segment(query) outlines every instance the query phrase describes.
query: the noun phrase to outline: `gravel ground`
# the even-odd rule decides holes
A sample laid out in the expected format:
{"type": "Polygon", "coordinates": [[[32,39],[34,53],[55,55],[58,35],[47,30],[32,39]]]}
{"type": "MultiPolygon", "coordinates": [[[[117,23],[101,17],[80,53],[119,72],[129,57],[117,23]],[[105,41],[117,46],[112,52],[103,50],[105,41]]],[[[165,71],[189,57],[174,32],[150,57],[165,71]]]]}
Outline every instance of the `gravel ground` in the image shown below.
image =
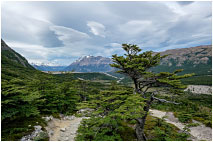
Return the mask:
{"type": "Polygon", "coordinates": [[[48,127],[47,125],[46,129],[48,133],[50,138],[49,140],[52,141],[74,141],[75,136],[79,126],[82,119],[81,117],[77,118],[79,117],[75,117],[71,120],[63,119],[55,119],[57,118],[52,119],[49,123],[48,121],[48,127]]]}

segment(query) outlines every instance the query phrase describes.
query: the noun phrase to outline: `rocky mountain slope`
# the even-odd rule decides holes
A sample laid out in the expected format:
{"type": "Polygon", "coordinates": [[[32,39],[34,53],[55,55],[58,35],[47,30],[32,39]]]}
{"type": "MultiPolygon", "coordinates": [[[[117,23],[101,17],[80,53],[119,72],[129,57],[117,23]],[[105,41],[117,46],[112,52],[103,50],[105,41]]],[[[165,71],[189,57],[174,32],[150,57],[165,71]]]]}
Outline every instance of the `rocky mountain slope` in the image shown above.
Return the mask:
{"type": "Polygon", "coordinates": [[[3,66],[5,64],[6,65],[10,64],[8,65],[21,66],[27,68],[35,69],[28,63],[28,62],[25,58],[18,53],[16,52],[12,49],[1,39],[1,61],[3,66]]]}
{"type": "Polygon", "coordinates": [[[158,72],[163,71],[167,71],[171,72],[177,69],[184,69],[183,73],[191,73],[193,72],[197,74],[195,75],[211,75],[212,71],[212,49],[211,45],[207,45],[203,46],[200,46],[188,48],[184,48],[178,49],[167,50],[163,52],[161,52],[161,55],[168,55],[167,57],[163,59],[160,65],[152,69],[154,71],[158,72]]]}
{"type": "Polygon", "coordinates": [[[71,71],[73,70],[77,72],[107,72],[112,70],[112,68],[108,65],[113,61],[109,58],[98,56],[97,57],[93,56],[86,56],[84,57],[79,59],[71,64],[66,68],[65,67],[65,71],[71,71]]]}

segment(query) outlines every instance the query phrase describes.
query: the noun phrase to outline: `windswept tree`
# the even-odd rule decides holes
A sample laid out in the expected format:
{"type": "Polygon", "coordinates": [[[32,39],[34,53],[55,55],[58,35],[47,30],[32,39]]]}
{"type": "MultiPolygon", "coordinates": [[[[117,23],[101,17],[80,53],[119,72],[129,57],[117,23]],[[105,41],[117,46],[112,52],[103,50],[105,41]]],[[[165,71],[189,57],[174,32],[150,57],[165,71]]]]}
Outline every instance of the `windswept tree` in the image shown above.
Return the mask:
{"type": "MultiPolygon", "coordinates": [[[[168,93],[172,95],[180,95],[186,87],[186,86],[181,83],[180,79],[189,77],[193,75],[193,74],[178,75],[176,74],[184,70],[181,70],[183,69],[177,70],[171,73],[167,72],[154,73],[150,71],[151,68],[156,66],[160,64],[161,59],[165,58],[167,56],[161,56],[160,53],[154,53],[151,51],[141,52],[142,50],[136,45],[127,44],[123,44],[122,47],[126,52],[127,53],[123,55],[125,56],[112,55],[112,59],[114,63],[110,65],[115,68],[120,69],[116,72],[124,74],[130,77],[134,83],[134,87],[135,87],[134,93],[137,97],[139,95],[145,100],[145,104],[143,107],[143,111],[146,112],[134,119],[138,122],[137,123],[135,130],[136,131],[137,139],[141,141],[146,140],[146,137],[144,133],[144,127],[145,123],[150,107],[154,100],[167,103],[173,103],[178,105],[179,103],[158,98],[157,95],[161,93],[162,89],[160,92],[157,88],[163,89],[168,93]],[[150,92],[150,88],[151,88],[155,87],[155,91],[150,92]]],[[[126,108],[125,111],[128,111],[128,108],[126,108]]]]}

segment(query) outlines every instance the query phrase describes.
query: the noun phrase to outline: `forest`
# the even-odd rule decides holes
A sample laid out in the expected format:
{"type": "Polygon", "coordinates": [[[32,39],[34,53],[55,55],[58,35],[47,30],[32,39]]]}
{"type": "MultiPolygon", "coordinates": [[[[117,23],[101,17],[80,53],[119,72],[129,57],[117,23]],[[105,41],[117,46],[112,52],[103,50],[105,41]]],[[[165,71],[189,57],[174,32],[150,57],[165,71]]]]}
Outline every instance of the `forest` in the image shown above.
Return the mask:
{"type": "MultiPolygon", "coordinates": [[[[48,123],[42,117],[51,115],[55,118],[60,118],[60,113],[67,116],[71,115],[82,116],[76,113],[82,109],[88,109],[92,110],[85,114],[90,119],[83,119],[77,131],[76,141],[133,141],[137,140],[142,141],[183,141],[190,140],[190,127],[194,127],[200,124],[193,122],[195,120],[203,124],[207,127],[212,127],[212,95],[196,94],[182,91],[188,86],[180,80],[188,79],[189,84],[191,78],[196,77],[195,73],[179,74],[182,70],[175,70],[172,72],[161,72],[157,73],[148,71],[149,69],[158,65],[162,59],[166,57],[159,54],[153,55],[152,51],[141,52],[141,50],[137,45],[123,44],[122,48],[127,53],[122,56],[112,55],[114,63],[111,66],[118,69],[117,72],[126,76],[130,80],[132,80],[133,87],[118,83],[114,80],[108,80],[110,83],[97,82],[86,80],[79,80],[78,77],[71,73],[66,73],[62,75],[47,74],[30,67],[25,67],[18,62],[14,62],[15,57],[11,53],[2,52],[1,91],[1,121],[2,127],[1,136],[1,140],[6,141],[18,141],[24,136],[34,132],[34,126],[39,124],[46,133],[45,127],[48,123]],[[180,122],[184,123],[187,127],[182,131],[174,125],[166,122],[164,118],[158,118],[149,114],[151,109],[159,110],[167,112],[173,112],[180,122]]],[[[41,141],[46,141],[50,139],[47,133],[32,140],[41,141]]],[[[91,74],[87,78],[93,78],[91,74]]],[[[101,79],[105,79],[103,76],[101,79]]],[[[195,78],[198,80],[201,78],[195,78]]]]}

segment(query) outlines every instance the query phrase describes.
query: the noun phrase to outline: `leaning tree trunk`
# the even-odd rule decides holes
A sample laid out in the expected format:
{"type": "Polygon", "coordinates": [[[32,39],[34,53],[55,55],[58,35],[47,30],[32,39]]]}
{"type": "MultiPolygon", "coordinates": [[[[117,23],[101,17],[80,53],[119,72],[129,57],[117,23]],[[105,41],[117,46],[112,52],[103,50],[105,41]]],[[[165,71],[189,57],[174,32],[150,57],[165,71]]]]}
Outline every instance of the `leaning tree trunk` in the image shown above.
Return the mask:
{"type": "Polygon", "coordinates": [[[136,127],[135,129],[138,142],[139,141],[146,141],[147,139],[144,132],[144,128],[147,116],[152,102],[154,99],[151,95],[151,97],[149,101],[147,101],[145,108],[144,106],[145,115],[141,118],[136,119],[137,121],[136,127]]]}
{"type": "Polygon", "coordinates": [[[144,126],[143,121],[144,123],[143,119],[139,118],[137,120],[138,124],[137,122],[135,130],[136,132],[137,140],[140,141],[146,141],[147,140],[145,135],[144,132],[144,126]]]}

